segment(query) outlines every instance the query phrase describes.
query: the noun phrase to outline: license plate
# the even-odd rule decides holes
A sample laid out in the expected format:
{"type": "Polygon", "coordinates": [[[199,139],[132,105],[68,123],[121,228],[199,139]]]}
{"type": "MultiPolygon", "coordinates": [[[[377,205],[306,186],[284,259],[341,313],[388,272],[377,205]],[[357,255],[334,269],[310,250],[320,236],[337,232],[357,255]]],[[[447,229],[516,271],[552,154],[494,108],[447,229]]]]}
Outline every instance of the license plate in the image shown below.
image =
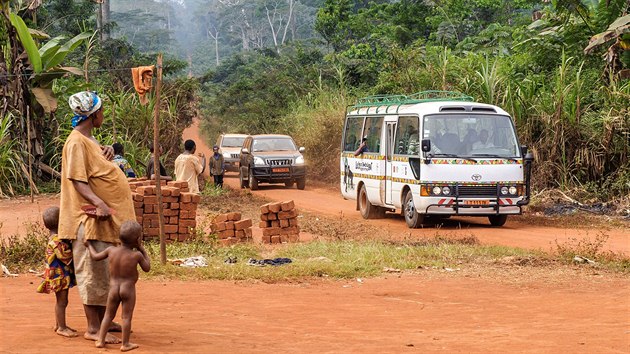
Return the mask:
{"type": "Polygon", "coordinates": [[[464,203],[466,205],[489,205],[489,201],[487,200],[465,200],[464,203]]]}
{"type": "Polygon", "coordinates": [[[287,173],[289,172],[289,168],[274,168],[273,167],[272,172],[277,173],[287,173]]]}

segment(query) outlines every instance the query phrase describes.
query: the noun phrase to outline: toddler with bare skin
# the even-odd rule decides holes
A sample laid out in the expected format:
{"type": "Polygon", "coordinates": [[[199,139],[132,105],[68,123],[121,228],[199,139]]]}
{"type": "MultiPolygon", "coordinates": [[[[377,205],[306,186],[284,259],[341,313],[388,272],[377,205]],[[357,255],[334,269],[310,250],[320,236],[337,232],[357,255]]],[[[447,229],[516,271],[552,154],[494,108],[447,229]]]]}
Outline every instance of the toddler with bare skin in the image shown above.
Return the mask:
{"type": "Polygon", "coordinates": [[[136,294],[135,285],[138,279],[138,273],[137,266],[140,265],[141,269],[147,273],[150,269],[150,260],[141,242],[142,226],[135,221],[125,221],[120,227],[120,246],[107,248],[101,252],[97,252],[88,240],[84,242],[89,251],[92,259],[97,260],[109,259],[109,269],[110,283],[106,311],[99,332],[99,337],[96,343],[96,347],[101,348],[105,347],[105,339],[108,330],[117,312],[118,307],[122,302],[122,344],[120,350],[124,352],[138,348],[137,344],[129,342],[131,330],[131,322],[136,300],[136,294]]]}

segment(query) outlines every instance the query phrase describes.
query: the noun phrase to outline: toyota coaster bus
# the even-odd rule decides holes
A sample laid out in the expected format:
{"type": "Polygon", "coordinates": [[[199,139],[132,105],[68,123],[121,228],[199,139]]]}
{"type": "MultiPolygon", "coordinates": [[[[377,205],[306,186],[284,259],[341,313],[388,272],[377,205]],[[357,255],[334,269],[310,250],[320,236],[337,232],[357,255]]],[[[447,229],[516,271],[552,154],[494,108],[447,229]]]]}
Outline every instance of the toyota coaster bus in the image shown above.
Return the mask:
{"type": "Polygon", "coordinates": [[[357,200],[357,208],[365,219],[383,216],[386,211],[400,210],[409,228],[419,228],[422,224],[425,216],[446,217],[454,215],[487,217],[492,226],[503,226],[509,215],[522,214],[522,206],[529,204],[531,167],[534,159],[525,146],[520,146],[512,119],[503,109],[492,105],[473,102],[473,98],[456,92],[438,91],[424,91],[409,96],[401,95],[372,96],[360,99],[357,104],[348,107],[342,140],[340,166],[341,176],[340,185],[343,198],[357,200]]]}

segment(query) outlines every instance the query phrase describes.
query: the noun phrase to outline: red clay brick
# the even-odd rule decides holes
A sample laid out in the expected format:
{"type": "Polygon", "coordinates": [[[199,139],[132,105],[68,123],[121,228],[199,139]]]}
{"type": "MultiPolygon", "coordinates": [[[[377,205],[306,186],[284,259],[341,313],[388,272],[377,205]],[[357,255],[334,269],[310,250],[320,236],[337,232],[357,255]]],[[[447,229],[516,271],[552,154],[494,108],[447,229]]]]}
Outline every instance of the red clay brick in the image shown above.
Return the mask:
{"type": "Polygon", "coordinates": [[[293,200],[291,200],[289,201],[281,202],[281,210],[283,211],[287,211],[291,210],[295,208],[295,205],[293,200]]]}
{"type": "Polygon", "coordinates": [[[226,229],[229,230],[234,230],[234,221],[229,221],[225,222],[226,229]]]}
{"type": "Polygon", "coordinates": [[[144,199],[145,206],[147,204],[157,205],[157,196],[153,195],[147,196],[145,194],[144,199]]]}
{"type": "Polygon", "coordinates": [[[242,230],[248,228],[252,226],[252,220],[250,219],[246,219],[242,220],[234,222],[234,228],[237,230],[242,230]]]}
{"type": "Polygon", "coordinates": [[[273,244],[277,244],[281,243],[281,237],[276,235],[277,236],[271,236],[271,243],[273,244]]]}
{"type": "Polygon", "coordinates": [[[261,214],[265,214],[269,213],[269,203],[265,204],[260,207],[260,210],[261,214]]]}
{"type": "Polygon", "coordinates": [[[221,231],[226,230],[226,227],[225,222],[217,222],[219,223],[214,223],[215,227],[217,231],[221,231]]]}
{"type": "Polygon", "coordinates": [[[266,236],[270,236],[279,235],[281,230],[280,228],[272,227],[271,228],[267,228],[263,229],[263,235],[266,236]]]}
{"type": "Polygon", "coordinates": [[[237,212],[232,212],[227,214],[227,217],[229,221],[237,221],[241,219],[241,213],[237,212]]]}
{"type": "Polygon", "coordinates": [[[164,228],[164,232],[167,233],[177,233],[178,231],[178,225],[165,225],[164,228]]]}
{"type": "Polygon", "coordinates": [[[274,203],[270,203],[269,206],[269,211],[275,213],[277,213],[281,211],[281,204],[280,202],[276,202],[274,203]]]}
{"type": "Polygon", "coordinates": [[[297,217],[297,213],[298,214],[296,209],[292,209],[294,210],[286,211],[282,211],[278,213],[278,218],[281,219],[288,219],[297,217]]]}
{"type": "Polygon", "coordinates": [[[220,214],[216,216],[215,216],[213,220],[214,223],[223,222],[227,221],[227,214],[220,214]]]}

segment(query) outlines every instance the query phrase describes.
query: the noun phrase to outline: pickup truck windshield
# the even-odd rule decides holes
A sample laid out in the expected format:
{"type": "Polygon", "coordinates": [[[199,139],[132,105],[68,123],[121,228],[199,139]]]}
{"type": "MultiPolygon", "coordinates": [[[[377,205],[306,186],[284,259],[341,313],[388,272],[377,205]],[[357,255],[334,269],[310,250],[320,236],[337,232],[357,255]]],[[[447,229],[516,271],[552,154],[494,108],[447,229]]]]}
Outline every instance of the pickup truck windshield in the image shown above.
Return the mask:
{"type": "Polygon", "coordinates": [[[425,116],[423,122],[423,139],[431,139],[431,149],[429,153],[434,156],[478,158],[504,158],[511,159],[520,157],[520,151],[513,124],[509,116],[499,115],[457,113],[459,114],[442,114],[425,116]]]}
{"type": "Polygon", "coordinates": [[[242,146],[245,139],[245,137],[224,137],[221,143],[222,147],[240,147],[242,146]]]}

